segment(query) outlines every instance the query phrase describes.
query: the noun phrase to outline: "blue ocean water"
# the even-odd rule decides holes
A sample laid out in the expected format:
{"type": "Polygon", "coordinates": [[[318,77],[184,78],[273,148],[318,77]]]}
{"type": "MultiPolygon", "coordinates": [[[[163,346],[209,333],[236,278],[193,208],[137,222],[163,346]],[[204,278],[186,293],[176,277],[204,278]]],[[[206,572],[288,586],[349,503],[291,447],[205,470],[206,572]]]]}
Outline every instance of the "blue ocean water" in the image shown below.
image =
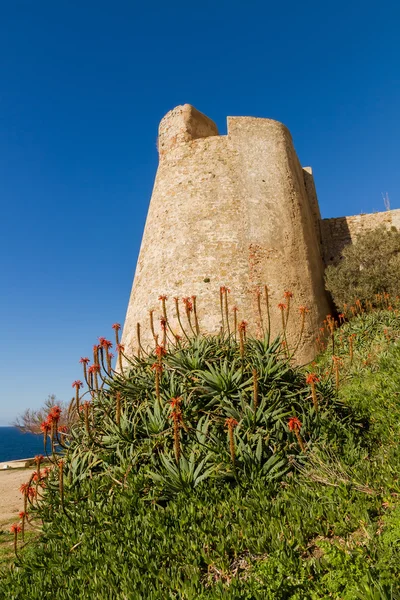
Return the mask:
{"type": "Polygon", "coordinates": [[[0,427],[0,462],[22,459],[27,458],[31,458],[39,454],[43,454],[43,436],[20,432],[16,427],[0,427]]]}

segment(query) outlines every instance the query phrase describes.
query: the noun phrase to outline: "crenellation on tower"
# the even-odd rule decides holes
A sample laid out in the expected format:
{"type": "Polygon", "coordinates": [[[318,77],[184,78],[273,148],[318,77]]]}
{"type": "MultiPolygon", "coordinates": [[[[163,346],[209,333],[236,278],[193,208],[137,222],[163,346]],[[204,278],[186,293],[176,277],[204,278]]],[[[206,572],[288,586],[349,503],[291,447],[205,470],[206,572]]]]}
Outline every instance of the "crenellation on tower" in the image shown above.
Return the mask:
{"type": "Polygon", "coordinates": [[[218,129],[215,123],[205,115],[189,104],[177,107],[170,111],[160,122],[158,140],[158,148],[161,161],[169,151],[179,145],[198,139],[219,135],[218,129]]]}

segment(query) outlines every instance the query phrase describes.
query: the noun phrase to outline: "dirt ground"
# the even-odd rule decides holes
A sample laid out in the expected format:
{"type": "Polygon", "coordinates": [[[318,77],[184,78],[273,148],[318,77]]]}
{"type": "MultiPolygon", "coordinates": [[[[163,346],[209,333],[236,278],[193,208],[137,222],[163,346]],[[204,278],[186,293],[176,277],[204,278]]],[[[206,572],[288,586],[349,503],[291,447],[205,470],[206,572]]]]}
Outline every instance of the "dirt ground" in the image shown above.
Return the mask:
{"type": "Polygon", "coordinates": [[[19,489],[22,483],[28,482],[32,472],[32,469],[9,469],[5,470],[0,470],[0,526],[13,520],[17,522],[19,521],[18,514],[19,511],[23,510],[23,499],[19,489]]]}

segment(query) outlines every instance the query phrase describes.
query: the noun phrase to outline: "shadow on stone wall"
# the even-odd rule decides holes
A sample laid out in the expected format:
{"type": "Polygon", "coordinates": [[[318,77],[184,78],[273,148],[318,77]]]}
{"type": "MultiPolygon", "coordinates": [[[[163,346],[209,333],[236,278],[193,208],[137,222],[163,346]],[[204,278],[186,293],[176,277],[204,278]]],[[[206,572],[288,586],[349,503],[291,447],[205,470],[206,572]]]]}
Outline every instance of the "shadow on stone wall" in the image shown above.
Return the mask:
{"type": "Polygon", "coordinates": [[[339,263],[341,259],[341,254],[344,248],[352,242],[352,235],[349,226],[347,217],[340,217],[336,218],[326,219],[321,220],[322,245],[324,262],[326,266],[339,263]]]}

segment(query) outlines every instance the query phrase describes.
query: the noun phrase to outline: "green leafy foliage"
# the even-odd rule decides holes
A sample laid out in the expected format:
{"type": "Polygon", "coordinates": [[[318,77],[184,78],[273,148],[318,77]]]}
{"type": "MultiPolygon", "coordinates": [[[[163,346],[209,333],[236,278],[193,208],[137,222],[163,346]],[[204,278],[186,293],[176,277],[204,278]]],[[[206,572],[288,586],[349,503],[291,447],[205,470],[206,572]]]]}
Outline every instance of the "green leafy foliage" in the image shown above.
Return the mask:
{"type": "Polygon", "coordinates": [[[400,294],[400,233],[394,228],[388,230],[382,226],[358,236],[354,242],[343,249],[341,260],[337,266],[329,265],[325,272],[326,286],[331,293],[336,306],[342,311],[346,305],[354,305],[357,299],[364,305],[369,302],[377,303],[376,295],[389,294],[393,299],[400,294]]]}
{"type": "Polygon", "coordinates": [[[61,488],[60,469],[56,464],[29,510],[32,521],[42,528],[40,537],[19,548],[19,559],[0,579],[0,598],[111,599],[242,599],[313,600],[318,598],[384,600],[400,597],[400,497],[398,440],[400,433],[400,320],[396,312],[379,310],[370,314],[363,313],[335,331],[335,355],[338,359],[340,385],[337,391],[331,344],[309,369],[294,368],[281,352],[281,341],[246,340],[244,358],[233,338],[199,337],[163,356],[161,361],[152,356],[134,360],[123,374],[103,375],[104,387],[92,393],[90,404],[76,415],[75,425],[57,447],[63,459],[61,488]],[[295,433],[288,428],[288,420],[296,415],[307,453],[302,452],[295,433]],[[306,370],[316,374],[317,410],[313,403],[306,370]],[[155,363],[163,364],[157,393],[155,363]]]}

